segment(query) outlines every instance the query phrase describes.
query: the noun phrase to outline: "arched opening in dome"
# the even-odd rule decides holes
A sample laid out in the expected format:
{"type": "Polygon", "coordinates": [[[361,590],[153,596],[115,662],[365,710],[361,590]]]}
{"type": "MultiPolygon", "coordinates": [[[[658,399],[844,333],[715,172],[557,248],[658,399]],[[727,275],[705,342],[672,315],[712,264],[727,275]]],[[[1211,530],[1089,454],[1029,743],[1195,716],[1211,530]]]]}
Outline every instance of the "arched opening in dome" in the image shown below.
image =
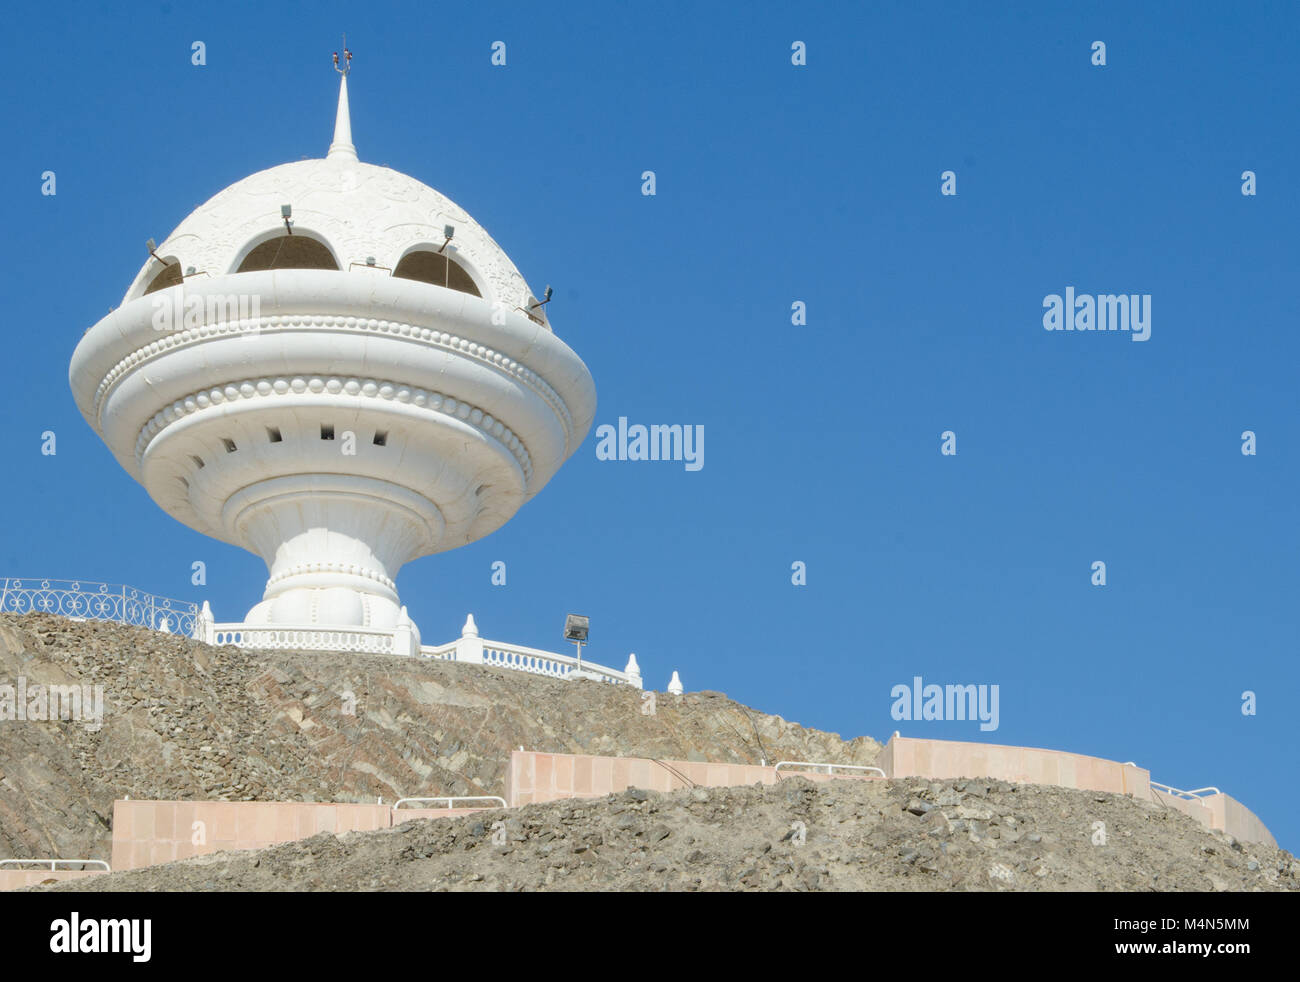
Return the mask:
{"type": "Polygon", "coordinates": [[[447,255],[427,250],[417,250],[409,253],[400,260],[392,275],[398,277],[416,280],[463,292],[480,298],[481,293],[467,271],[447,255]]]}
{"type": "Polygon", "coordinates": [[[181,284],[183,280],[182,268],[179,261],[171,261],[153,277],[144,291],[144,295],[173,286],[181,284]]]}
{"type": "Polygon", "coordinates": [[[300,233],[281,235],[263,242],[251,250],[236,269],[237,273],[278,269],[315,269],[338,270],[339,266],[330,251],[322,242],[300,233]]]}

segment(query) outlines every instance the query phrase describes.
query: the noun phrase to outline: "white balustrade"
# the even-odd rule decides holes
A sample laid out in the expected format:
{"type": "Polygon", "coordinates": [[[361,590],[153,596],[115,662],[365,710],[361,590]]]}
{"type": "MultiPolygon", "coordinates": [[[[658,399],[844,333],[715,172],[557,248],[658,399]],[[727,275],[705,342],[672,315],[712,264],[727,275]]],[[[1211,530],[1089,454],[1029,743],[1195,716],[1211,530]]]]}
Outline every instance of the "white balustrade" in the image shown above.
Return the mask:
{"type": "Polygon", "coordinates": [[[343,652],[394,653],[394,632],[353,627],[331,629],[317,625],[251,625],[236,623],[213,624],[214,644],[235,646],[249,649],[292,650],[318,650],[343,652]]]}
{"type": "MultiPolygon", "coordinates": [[[[188,636],[213,645],[229,645],[249,649],[327,651],[403,655],[489,666],[566,680],[580,668],[575,656],[480,638],[472,614],[467,619],[460,638],[440,645],[415,645],[419,637],[404,608],[395,631],[352,626],[335,628],[316,624],[295,625],[234,623],[216,623],[207,600],[200,604],[157,597],[134,588],[82,581],[38,580],[7,578],[0,580],[0,612],[47,612],[78,620],[93,619],[110,620],[188,636]]],[[[635,655],[631,655],[623,672],[585,659],[581,660],[581,678],[642,689],[642,676],[635,655]]],[[[680,691],[680,683],[675,672],[670,691],[680,691]]]]}
{"type": "Polygon", "coordinates": [[[453,641],[442,645],[432,646],[422,646],[420,655],[427,659],[456,661],[457,642],[453,641]]]}
{"type": "MultiPolygon", "coordinates": [[[[473,615],[469,615],[458,641],[438,646],[422,646],[421,655],[426,658],[456,661],[502,668],[555,678],[565,679],[578,669],[578,659],[574,656],[502,642],[480,639],[473,615]]],[[[581,665],[583,676],[599,681],[642,688],[642,679],[635,655],[631,655],[626,670],[620,671],[583,659],[581,665]]]]}

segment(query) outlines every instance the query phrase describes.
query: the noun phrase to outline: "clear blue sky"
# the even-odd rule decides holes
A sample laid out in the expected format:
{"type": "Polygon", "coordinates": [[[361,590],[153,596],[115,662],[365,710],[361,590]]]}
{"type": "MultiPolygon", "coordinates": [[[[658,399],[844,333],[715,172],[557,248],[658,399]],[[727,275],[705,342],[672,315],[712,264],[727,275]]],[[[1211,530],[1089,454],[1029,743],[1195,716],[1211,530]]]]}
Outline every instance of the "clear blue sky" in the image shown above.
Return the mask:
{"type": "Polygon", "coordinates": [[[711,689],[809,726],[884,740],[892,733],[1062,748],[1141,764],[1175,787],[1215,784],[1247,803],[1289,847],[1300,842],[1295,783],[1300,439],[1296,409],[1297,118],[1299,18],[1295,4],[800,4],[322,4],[155,4],[17,8],[7,13],[3,264],[7,310],[0,405],[6,425],[0,575],[97,578],[211,603],[219,619],[236,619],[260,597],[266,570],[257,557],[197,535],[164,515],[118,466],[73,406],[66,365],[82,331],[119,302],[146,253],[201,201],[252,171],[326,152],[338,86],[328,58],[344,30],[356,56],[349,90],[360,158],[400,169],[447,193],[490,230],[536,290],[553,283],[552,324],[592,369],[600,398],[596,422],[703,424],[706,466],[597,461],[594,434],[538,497],[488,540],[407,566],[398,585],[428,644],[452,638],[471,610],[486,637],[558,649],[566,611],[592,617],[591,658],[620,668],[631,650],[656,688],[677,668],[689,690],[711,689]],[[1065,290],[1153,295],[1152,339],[1043,331],[1043,297],[1065,290]],[[890,688],[917,675],[931,682],[1000,684],[1001,726],[892,720],[890,688]],[[940,456],[940,432],[957,432],[958,456],[940,456]],[[957,197],[939,195],[942,171],[957,172],[957,197]],[[1241,195],[1241,171],[1258,173],[1258,196],[1241,195]],[[492,561],[507,562],[508,586],[490,585],[492,561]],[[194,560],[207,562],[208,586],[189,585],[194,560]],[[1239,452],[1244,429],[1258,433],[1258,456],[1239,452]],[[39,194],[44,170],[57,172],[57,197],[39,194]],[[507,67],[490,66],[494,40],[507,42],[507,67]],[[794,40],[807,42],[807,67],[789,63],[794,40]],[[1107,66],[1090,65],[1092,41],[1107,43],[1107,66]],[[790,324],[792,301],[807,302],[807,326],[790,324]],[[1258,693],[1258,715],[1241,714],[1242,691],[1258,693]],[[40,455],[44,430],[57,432],[57,456],[40,455]],[[645,169],[657,172],[657,196],[640,195],[645,169]],[[207,66],[191,66],[192,41],[206,43],[207,66]],[[1093,561],[1107,563],[1107,586],[1090,584],[1093,561]],[[807,586],[791,585],[792,562],[807,563],[807,586]]]}

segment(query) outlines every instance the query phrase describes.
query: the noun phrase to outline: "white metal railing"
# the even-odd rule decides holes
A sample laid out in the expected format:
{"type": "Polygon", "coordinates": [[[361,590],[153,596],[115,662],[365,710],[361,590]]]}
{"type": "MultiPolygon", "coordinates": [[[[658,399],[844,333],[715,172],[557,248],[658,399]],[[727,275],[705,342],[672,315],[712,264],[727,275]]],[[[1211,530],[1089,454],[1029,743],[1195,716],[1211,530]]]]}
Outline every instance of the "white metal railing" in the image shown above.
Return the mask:
{"type": "Polygon", "coordinates": [[[391,807],[396,811],[403,803],[412,802],[431,802],[446,801],[448,809],[467,806],[456,805],[455,802],[468,802],[481,801],[498,802],[501,808],[507,807],[506,801],[501,796],[439,796],[435,797],[409,797],[401,798],[391,807]]]}
{"type": "Polygon", "coordinates": [[[1192,800],[1196,800],[1205,795],[1215,795],[1223,793],[1216,787],[1208,787],[1187,791],[1181,790],[1151,780],[1150,785],[1152,789],[1174,796],[1192,800]]]}
{"type": "Polygon", "coordinates": [[[819,762],[781,761],[775,765],[774,770],[778,775],[782,767],[792,768],[796,767],[808,769],[815,768],[827,768],[826,774],[833,776],[833,769],[838,768],[857,771],[874,772],[883,778],[888,777],[880,767],[857,765],[847,765],[835,763],[819,762]]]}
{"type": "Polygon", "coordinates": [[[38,859],[8,859],[0,860],[0,868],[8,866],[17,866],[25,864],[36,864],[43,868],[48,864],[50,871],[56,871],[57,864],[71,864],[85,866],[89,865],[101,867],[106,872],[111,872],[109,864],[103,860],[80,859],[72,859],[66,860],[60,859],[40,858],[38,859]]]}
{"type": "Polygon", "coordinates": [[[0,612],[22,613],[43,612],[71,618],[113,621],[193,637],[199,610],[198,604],[156,596],[129,586],[77,580],[3,578],[0,582],[0,612]]]}
{"type": "Polygon", "coordinates": [[[308,625],[250,625],[238,623],[225,623],[212,626],[213,643],[217,645],[233,645],[242,648],[316,650],[379,653],[392,653],[394,649],[394,633],[390,630],[373,629],[354,627],[332,629],[308,625]]]}

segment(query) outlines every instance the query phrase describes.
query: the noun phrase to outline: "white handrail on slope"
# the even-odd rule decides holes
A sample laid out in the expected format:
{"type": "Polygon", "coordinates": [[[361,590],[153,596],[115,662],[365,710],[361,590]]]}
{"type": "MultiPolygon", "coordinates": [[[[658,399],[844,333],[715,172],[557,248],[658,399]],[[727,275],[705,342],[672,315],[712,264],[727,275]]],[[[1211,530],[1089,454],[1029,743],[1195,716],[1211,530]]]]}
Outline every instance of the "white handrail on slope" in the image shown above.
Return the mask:
{"type": "Polygon", "coordinates": [[[49,864],[50,871],[56,871],[56,865],[61,863],[66,864],[95,865],[100,866],[106,872],[111,872],[111,868],[107,862],[101,860],[81,859],[61,859],[42,858],[38,859],[8,859],[0,860],[0,867],[23,864],[38,864],[42,866],[49,864]]]}
{"type": "Polygon", "coordinates": [[[833,776],[833,768],[840,768],[863,771],[873,771],[883,778],[888,777],[880,767],[857,765],[848,765],[825,762],[815,762],[781,761],[775,765],[774,771],[778,773],[782,767],[827,768],[827,774],[833,776]]]}
{"type": "Polygon", "coordinates": [[[407,797],[399,799],[392,807],[395,812],[401,804],[408,802],[429,802],[444,801],[448,802],[447,809],[456,808],[455,802],[484,801],[492,801],[499,802],[502,808],[508,807],[506,801],[501,796],[438,796],[436,797],[407,797]]]}
{"type": "Polygon", "coordinates": [[[1151,780],[1150,785],[1153,789],[1158,790],[1171,795],[1197,801],[1202,795],[1209,794],[1223,794],[1217,787],[1209,787],[1201,788],[1189,791],[1180,790],[1151,780]]]}

